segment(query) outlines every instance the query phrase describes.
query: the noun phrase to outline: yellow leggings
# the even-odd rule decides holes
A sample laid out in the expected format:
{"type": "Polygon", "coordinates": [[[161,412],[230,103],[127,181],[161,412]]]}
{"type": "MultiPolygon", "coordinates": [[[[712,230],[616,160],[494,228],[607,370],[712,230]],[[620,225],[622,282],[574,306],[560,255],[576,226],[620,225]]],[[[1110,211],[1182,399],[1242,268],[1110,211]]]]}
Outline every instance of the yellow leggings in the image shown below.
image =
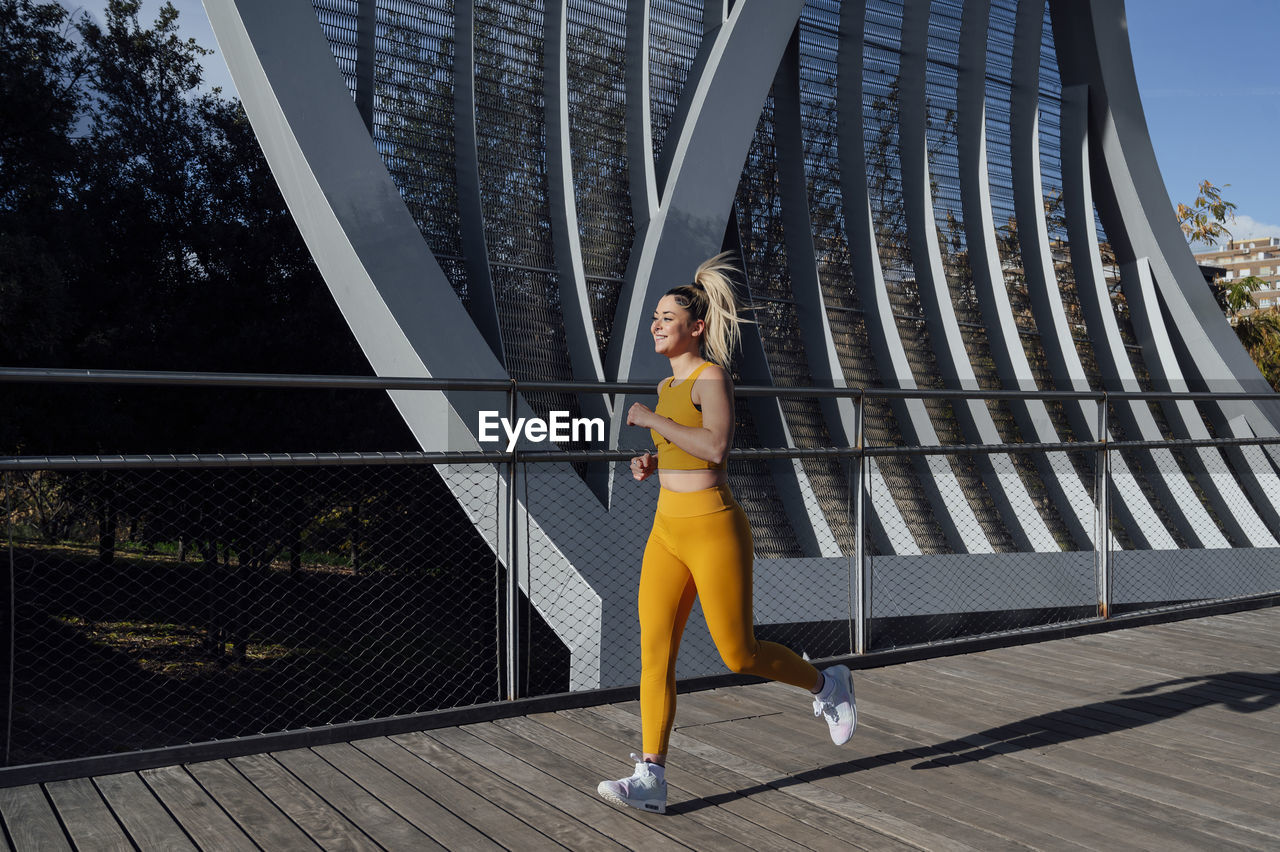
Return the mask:
{"type": "Polygon", "coordinates": [[[734,672],[755,675],[810,690],[819,677],[815,667],[782,645],[755,640],[753,626],[752,581],[753,544],[748,520],[726,484],[713,488],[688,493],[660,491],[654,523],[644,554],[638,599],[642,653],[640,693],[644,753],[666,754],[676,706],[675,665],[680,641],[695,598],[701,596],[703,612],[712,638],[727,667],[734,672]]]}

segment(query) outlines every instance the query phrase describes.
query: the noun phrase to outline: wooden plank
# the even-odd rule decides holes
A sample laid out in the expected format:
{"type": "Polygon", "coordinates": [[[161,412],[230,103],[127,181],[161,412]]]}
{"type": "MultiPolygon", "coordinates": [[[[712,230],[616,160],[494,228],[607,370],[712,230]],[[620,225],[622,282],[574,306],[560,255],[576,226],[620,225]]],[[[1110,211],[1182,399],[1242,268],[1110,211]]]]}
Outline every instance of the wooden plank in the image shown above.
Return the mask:
{"type": "MultiPolygon", "coordinates": [[[[1178,792],[1167,786],[1164,778],[1130,770],[1112,768],[1093,761],[1074,761],[1064,753],[1042,754],[1038,751],[994,739],[985,734],[970,732],[981,725],[964,702],[946,701],[919,691],[904,688],[893,693],[900,703],[888,712],[895,721],[938,736],[965,743],[970,747],[1012,757],[1105,788],[1111,798],[1130,796],[1146,800],[1142,807],[1154,813],[1160,805],[1172,822],[1181,824],[1184,831],[1199,831],[1206,835],[1200,842],[1207,847],[1221,847],[1232,844],[1240,848],[1250,848],[1265,838],[1267,832],[1249,819],[1237,821],[1244,813],[1229,814],[1237,818],[1227,821],[1230,809],[1219,810],[1201,796],[1178,792]]],[[[1275,821],[1271,816],[1261,821],[1268,824],[1275,821]]]]}
{"type": "MultiPolygon", "coordinates": [[[[443,771],[475,792],[488,798],[494,804],[556,842],[574,849],[620,849],[624,848],[593,828],[530,796],[527,790],[488,768],[464,756],[447,745],[445,738],[437,739],[425,733],[394,735],[390,739],[443,771]]],[[[455,728],[433,733],[448,733],[455,728]]]]}
{"type": "MultiPolygon", "coordinates": [[[[863,798],[855,799],[825,788],[822,784],[796,783],[769,766],[677,731],[671,740],[675,746],[748,777],[757,783],[768,785],[817,807],[825,808],[906,844],[929,850],[987,850],[990,846],[973,846],[948,833],[955,825],[911,806],[900,806],[896,799],[870,791],[863,798]]],[[[615,718],[631,716],[630,724],[635,724],[636,719],[619,705],[592,708],[592,711],[615,718]]]]}
{"type": "Polygon", "coordinates": [[[48,783],[45,788],[73,844],[78,848],[88,848],[98,850],[118,850],[132,852],[134,847],[89,778],[84,778],[48,783]]]}
{"type": "Polygon", "coordinates": [[[174,852],[194,852],[195,848],[185,832],[137,774],[130,772],[96,777],[94,783],[138,849],[162,849],[174,852]]]}
{"type": "Polygon", "coordinates": [[[862,797],[868,788],[952,822],[949,833],[986,848],[1018,848],[1024,843],[1039,847],[1085,848],[1088,843],[1079,843],[1051,830],[1051,823],[1018,800],[1010,801],[984,790],[982,783],[959,787],[944,773],[917,773],[907,766],[937,753],[912,742],[895,739],[873,730],[860,731],[851,747],[839,751],[807,732],[799,738],[794,727],[774,716],[762,715],[732,729],[709,732],[706,740],[738,753],[748,755],[803,782],[818,784],[851,797],[862,797]],[[839,760],[839,755],[866,754],[869,749],[871,755],[839,760]]]}
{"type": "Polygon", "coordinates": [[[381,848],[321,797],[290,773],[269,755],[251,755],[231,759],[231,764],[259,790],[287,815],[320,847],[331,852],[372,852],[381,848]]]}
{"type": "MultiPolygon", "coordinates": [[[[664,835],[654,824],[661,821],[654,817],[641,821],[639,811],[619,809],[604,802],[595,792],[595,781],[586,789],[565,782],[555,774],[526,762],[507,750],[512,746],[511,737],[487,722],[460,728],[431,731],[430,736],[461,755],[518,785],[528,796],[560,810],[573,819],[628,848],[679,849],[687,848],[664,835]]],[[[552,766],[552,755],[538,751],[537,762],[546,767],[552,766]]],[[[558,771],[569,771],[569,767],[562,761],[555,761],[558,771]]]]}
{"type": "MultiPolygon", "coordinates": [[[[496,723],[472,726],[467,731],[496,750],[510,755],[546,774],[567,787],[575,799],[580,799],[584,814],[598,813],[599,817],[591,823],[608,831],[610,836],[635,849],[637,842],[657,845],[661,848],[678,849],[687,845],[697,848],[712,848],[747,852],[751,848],[732,836],[707,825],[705,821],[692,818],[683,806],[689,804],[686,793],[678,787],[672,790],[669,784],[668,810],[665,816],[651,815],[605,803],[598,795],[596,787],[602,779],[626,777],[634,770],[634,763],[613,756],[602,759],[598,757],[582,762],[572,758],[583,751],[575,748],[568,753],[519,735],[516,731],[496,723]]],[[[559,787],[553,787],[548,796],[549,801],[562,802],[559,787]]]]}
{"type": "MultiPolygon", "coordinates": [[[[736,779],[728,784],[706,777],[682,755],[670,756],[672,769],[668,778],[669,785],[687,794],[692,805],[714,811],[722,810],[747,824],[757,832],[751,842],[738,837],[749,846],[766,840],[775,845],[766,848],[790,849],[795,848],[848,849],[848,845],[816,827],[776,810],[763,801],[753,801],[740,793],[736,779]],[[804,847],[788,838],[806,838],[804,847]]],[[[558,736],[552,740],[559,748],[566,741],[595,755],[598,761],[603,760],[616,750],[616,741],[594,729],[580,724],[562,714],[547,713],[505,723],[526,736],[547,736],[549,731],[558,736]]],[[[589,759],[584,752],[581,761],[589,759]]]]}
{"type": "Polygon", "coordinates": [[[255,844],[180,765],[144,770],[139,774],[158,798],[174,816],[199,848],[212,850],[247,851],[258,850],[255,844]]]}
{"type": "Polygon", "coordinates": [[[39,784],[0,789],[0,815],[16,852],[57,852],[71,849],[60,823],[39,784]]]}
{"type": "MultiPolygon", "coordinates": [[[[1239,746],[1245,746],[1245,750],[1252,750],[1257,744],[1251,741],[1256,737],[1256,730],[1251,725],[1239,729],[1240,736],[1244,736],[1246,743],[1224,731],[1230,726],[1223,723],[1199,728],[1196,736],[1203,741],[1210,741],[1216,746],[1243,756],[1239,746]]],[[[1151,711],[1169,716],[1180,715],[1196,709],[1198,705],[1184,700],[1172,701],[1158,695],[1145,698],[1152,704],[1151,711]]],[[[914,683],[915,679],[909,678],[904,681],[901,674],[886,669],[873,675],[885,682],[914,683]]],[[[1070,678],[1071,670],[1053,660],[1041,664],[1058,673],[1060,678],[1070,678]]],[[[1052,706],[1025,707],[1025,692],[1010,696],[1014,701],[1023,702],[1025,711],[1033,715],[1036,711],[1053,710],[1052,706]]],[[[1105,684],[1117,693],[1133,687],[1133,680],[1126,683],[1122,681],[1105,684]]],[[[1095,681],[1102,678],[1102,673],[1097,671],[1078,674],[1085,681],[1092,677],[1095,681]]],[[[967,688],[964,683],[954,683],[956,690],[967,688]]],[[[1002,709],[1007,709],[1005,702],[1001,702],[1002,709]]]]}
{"type": "Polygon", "coordinates": [[[354,746],[415,787],[430,791],[432,798],[458,816],[509,848],[516,843],[523,852],[547,852],[564,848],[484,797],[459,782],[425,760],[387,738],[373,738],[354,742],[354,746]]]}
{"type": "MultiPolygon", "coordinates": [[[[950,718],[956,714],[956,704],[964,704],[964,696],[955,696],[956,688],[954,681],[943,688],[944,695],[940,698],[931,694],[931,687],[940,679],[936,675],[937,666],[952,663],[953,659],[920,664],[910,677],[901,676],[896,679],[914,690],[906,705],[928,714],[932,718],[950,718]],[[927,708],[920,707],[922,697],[930,702],[927,708]]],[[[1012,696],[1005,694],[989,695],[990,700],[984,708],[984,713],[1006,710],[1012,696]]],[[[1151,801],[1132,800],[1135,808],[1153,810],[1151,801]]],[[[1247,846],[1251,839],[1245,834],[1234,834],[1236,843],[1247,846]]],[[[990,687],[975,684],[971,687],[975,693],[987,694],[991,692],[990,687]]],[[[1219,826],[1213,826],[1206,829],[1210,835],[1223,836],[1223,829],[1219,826]]],[[[998,679],[985,678],[982,683],[1000,683],[998,679]]],[[[894,667],[892,674],[900,674],[905,667],[894,667]]],[[[1106,795],[1113,797],[1118,795],[1113,787],[1106,795]]],[[[770,688],[770,686],[754,687],[747,691],[770,688]]],[[[1214,840],[1204,837],[1203,842],[1213,844],[1214,840]]],[[[1248,812],[1246,808],[1239,808],[1238,813],[1248,812]]],[[[1268,813],[1273,809],[1267,808],[1263,813],[1268,813]]],[[[1202,795],[1204,790],[1194,790],[1202,795]]],[[[886,670],[877,670],[877,675],[886,670]]],[[[887,714],[892,715],[892,711],[886,710],[887,714]]],[[[1200,828],[1206,825],[1200,821],[1200,828]]]]}
{"type": "Polygon", "coordinates": [[[248,780],[226,761],[209,761],[188,765],[186,769],[258,845],[265,849],[313,850],[319,848],[296,824],[248,780]]]}
{"type": "Polygon", "coordinates": [[[391,808],[446,849],[497,850],[501,848],[475,827],[448,810],[430,796],[431,790],[421,790],[408,784],[402,779],[351,745],[343,743],[314,748],[315,752],[363,787],[385,805],[391,808]]]}
{"type": "MultiPolygon", "coordinates": [[[[687,773],[707,780],[714,785],[729,792],[718,795],[715,799],[719,805],[741,807],[758,818],[768,820],[772,811],[793,822],[824,833],[830,839],[837,841],[836,848],[859,848],[871,850],[910,848],[884,835],[871,831],[857,822],[823,808],[816,807],[769,785],[759,783],[726,767],[709,762],[674,745],[669,752],[669,761],[680,775],[687,773]]],[[[604,740],[600,747],[603,752],[633,733],[632,727],[593,712],[594,707],[561,711],[551,716],[574,724],[574,731],[587,730],[604,740]]],[[[827,842],[820,837],[807,836],[805,840],[816,848],[827,848],[827,842]]],[[[805,832],[793,831],[786,834],[791,837],[800,836],[805,832]]]]}
{"type": "MultiPolygon", "coordinates": [[[[1258,759],[1272,750],[1278,744],[1274,720],[1268,726],[1255,716],[1239,725],[1216,719],[1208,725],[1177,718],[1199,707],[1193,703],[1181,702],[1172,706],[1156,697],[1113,698],[1126,686],[1120,682],[1109,695],[1114,699],[1103,706],[1067,708],[1075,714],[1053,711],[1063,719],[1092,730],[1099,730],[1101,726],[1088,720],[1090,716],[1105,721],[1105,714],[1160,725],[1157,730],[1143,730],[1132,724],[1127,725],[1133,737],[1153,748],[1176,747],[1183,752],[1195,753],[1198,758],[1211,764],[1224,763],[1223,774],[1238,775],[1241,769],[1256,773],[1278,772],[1277,762],[1258,759]],[[1228,728],[1235,733],[1223,735],[1228,728]]],[[[1073,694],[1063,685],[1065,672],[1060,665],[1048,669],[1059,673],[1057,685],[1052,687],[1047,680],[1038,680],[1020,670],[1005,670],[994,677],[1010,681],[1043,684],[1043,688],[1027,689],[1017,695],[1009,695],[999,702],[1004,707],[1011,701],[1022,701],[1021,695],[1031,693],[1042,694],[1053,688],[1066,695],[1073,694]]],[[[950,681],[950,689],[980,703],[985,702],[989,695],[961,676],[950,681]]],[[[891,681],[896,674],[886,672],[878,676],[891,681]]],[[[1053,721],[1048,714],[1040,714],[1043,721],[1053,721]]],[[[1280,710],[1273,710],[1272,717],[1280,715],[1280,710]]],[[[1272,709],[1259,704],[1259,710],[1272,709]]],[[[945,669],[939,669],[939,674],[945,676],[945,669]]]]}
{"type": "MultiPolygon", "coordinates": [[[[1156,820],[1133,820],[1131,813],[1114,814],[1094,790],[1064,787],[1058,777],[1033,778],[1021,767],[1012,767],[994,762],[966,763],[925,772],[915,771],[949,752],[920,738],[890,733],[869,720],[854,738],[857,745],[871,755],[851,763],[867,775],[863,783],[982,830],[997,834],[1010,843],[1027,843],[1038,848],[1102,848],[1129,843],[1138,848],[1164,825],[1156,820]],[[1090,820],[1082,823],[1071,814],[1089,812],[1090,820]]],[[[760,717],[760,738],[769,738],[775,753],[798,748],[787,745],[786,728],[777,728],[771,718],[760,717]]],[[[1191,843],[1170,842],[1165,848],[1197,852],[1204,847],[1191,843]]]]}
{"type": "MultiPolygon", "coordinates": [[[[803,847],[754,823],[708,804],[682,784],[682,774],[674,771],[668,779],[669,801],[667,816],[681,819],[652,820],[653,827],[681,842],[695,841],[704,848],[708,846],[686,830],[685,823],[694,822],[708,830],[712,839],[717,834],[727,839],[715,843],[724,848],[730,848],[735,844],[748,849],[802,852],[803,847]]],[[[560,757],[567,763],[571,762],[573,770],[560,777],[566,781],[592,789],[590,783],[606,777],[619,778],[630,774],[633,764],[599,752],[528,718],[519,717],[493,723],[502,729],[560,757]]]]}
{"type": "Polygon", "coordinates": [[[1240,796],[1275,803],[1280,795],[1274,777],[1261,775],[1244,769],[1234,760],[1224,767],[1215,759],[1188,762],[1186,746],[1202,742],[1202,725],[1191,725],[1174,717],[1160,715],[1144,705],[1141,696],[1117,695],[1113,692],[1099,697],[1096,691],[1080,688],[1072,683],[1020,667],[1006,667],[995,673],[991,664],[952,657],[936,670],[950,679],[952,692],[963,694],[973,682],[988,682],[996,673],[1004,687],[1041,693],[1056,689],[1067,706],[1043,718],[1046,726],[1053,725],[1052,714],[1099,722],[1099,730],[1126,734],[1123,738],[1082,737],[1066,742],[1070,747],[1094,754],[1157,763],[1162,771],[1173,776],[1235,790],[1240,796]],[[1073,702],[1095,700],[1082,705],[1073,702]]]}
{"type": "Polygon", "coordinates": [[[390,850],[436,850],[444,848],[308,748],[279,752],[272,755],[276,760],[378,844],[390,850]]]}

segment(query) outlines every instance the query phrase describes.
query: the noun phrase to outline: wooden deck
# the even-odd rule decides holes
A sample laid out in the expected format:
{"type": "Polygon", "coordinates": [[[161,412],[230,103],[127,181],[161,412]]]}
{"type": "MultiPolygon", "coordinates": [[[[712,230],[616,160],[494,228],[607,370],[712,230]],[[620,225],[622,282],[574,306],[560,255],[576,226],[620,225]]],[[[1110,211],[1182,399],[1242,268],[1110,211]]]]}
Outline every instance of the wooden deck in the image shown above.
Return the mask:
{"type": "Polygon", "coordinates": [[[630,774],[627,752],[636,747],[637,706],[631,702],[342,744],[0,790],[6,844],[17,850],[94,849],[513,849],[866,849],[1138,849],[1183,850],[1280,849],[1280,606],[855,672],[862,726],[846,748],[833,748],[802,694],[774,683],[682,695],[669,772],[672,805],[666,817],[613,808],[596,797],[597,780],[630,774]]]}

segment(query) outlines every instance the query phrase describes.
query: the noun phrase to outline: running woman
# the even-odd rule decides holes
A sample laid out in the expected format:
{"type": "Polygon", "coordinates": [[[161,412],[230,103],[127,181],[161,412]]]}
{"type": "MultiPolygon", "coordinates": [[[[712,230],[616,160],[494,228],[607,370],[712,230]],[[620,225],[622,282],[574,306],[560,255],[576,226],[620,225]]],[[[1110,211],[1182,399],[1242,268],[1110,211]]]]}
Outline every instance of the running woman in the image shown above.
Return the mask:
{"type": "Polygon", "coordinates": [[[642,748],[632,777],[599,783],[598,793],[610,802],[664,814],[667,796],[665,765],[676,705],[675,665],[680,640],[695,599],[699,596],[709,631],[728,669],[790,684],[813,693],[814,714],[827,720],[832,740],[840,746],[849,740],[857,724],[851,671],[841,664],[820,672],[789,648],[754,638],[752,596],[753,541],[747,517],[728,487],[726,463],[735,423],[732,381],[726,369],[740,338],[741,315],[728,276],[734,270],[723,253],[699,265],[692,284],[676,287],[659,300],[651,327],[656,352],[669,358],[672,376],[659,384],[656,410],[635,402],[628,411],[627,424],[649,428],[657,450],[631,459],[632,478],[640,482],[657,473],[661,485],[652,529],[644,554],[638,595],[642,667],[640,685],[642,748]]]}

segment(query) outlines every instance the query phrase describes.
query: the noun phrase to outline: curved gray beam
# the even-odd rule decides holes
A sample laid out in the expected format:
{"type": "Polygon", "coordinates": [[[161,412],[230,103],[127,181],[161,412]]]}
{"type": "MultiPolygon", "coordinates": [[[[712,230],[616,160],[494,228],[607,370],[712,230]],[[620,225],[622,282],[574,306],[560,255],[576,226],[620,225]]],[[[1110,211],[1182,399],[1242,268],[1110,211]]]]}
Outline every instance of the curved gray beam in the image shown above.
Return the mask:
{"type": "MultiPolygon", "coordinates": [[[[687,283],[699,263],[721,250],[737,187],[763,104],[785,45],[803,6],[802,0],[740,2],[726,20],[704,38],[667,134],[656,173],[659,199],[646,224],[636,223],[636,238],[618,304],[606,365],[607,373],[620,381],[656,380],[670,369],[663,358],[655,354],[646,327],[635,320],[647,316],[664,292],[679,283],[687,283]]],[[[805,553],[827,555],[835,541],[820,514],[807,511],[816,501],[799,465],[770,465],[796,535],[805,553]]],[[[762,440],[777,446],[792,446],[777,400],[750,402],[762,440]]],[[[766,376],[763,352],[749,328],[742,343],[749,367],[766,376]]],[[[614,418],[611,441],[618,442],[623,418],[614,418]]],[[[647,101],[629,113],[634,131],[639,109],[649,113],[647,101]]],[[[624,398],[614,410],[624,411],[627,404],[624,398]]],[[[626,475],[615,467],[615,476],[626,475]]]]}
{"type": "MultiPolygon", "coordinates": [[[[205,7],[253,128],[294,220],[339,307],[377,375],[505,380],[509,377],[457,297],[427,245],[372,143],[310,4],[266,4],[251,0],[205,0],[205,7]]],[[[596,558],[589,543],[619,533],[598,502],[568,465],[540,465],[528,481],[532,491],[545,479],[554,482],[558,498],[576,508],[570,520],[553,511],[527,521],[528,540],[517,552],[517,574],[535,607],[571,651],[571,688],[599,687],[604,670],[623,670],[635,647],[615,625],[635,609],[631,589],[617,589],[616,571],[596,558]]],[[[505,394],[390,391],[389,395],[424,451],[479,449],[474,433],[480,410],[505,411],[505,394]]],[[[506,555],[508,519],[498,516],[509,484],[488,465],[445,465],[439,473],[486,542],[497,554],[506,555]]],[[[519,417],[533,414],[521,400],[519,417]]]]}
{"type": "Polygon", "coordinates": [[[628,169],[635,233],[642,233],[657,212],[658,200],[653,149],[649,61],[650,25],[648,0],[628,0],[626,14],[626,109],[628,169]]]}
{"type": "MultiPolygon", "coordinates": [[[[1022,4],[1017,11],[1011,97],[1011,146],[1015,210],[1024,275],[1043,350],[1056,387],[1080,392],[1091,389],[1076,346],[1055,271],[1044,208],[1044,189],[1040,166],[1039,127],[1039,73],[1044,12],[1037,4],[1022,4]]],[[[1111,506],[1117,522],[1140,548],[1173,549],[1176,545],[1121,455],[1112,453],[1116,498],[1111,506]]],[[[1064,132],[1061,145],[1067,206],[1087,204],[1075,186],[1087,173],[1087,138],[1072,139],[1064,132]],[[1083,162],[1085,171],[1071,166],[1083,162]]],[[[1062,408],[1074,434],[1100,441],[1096,403],[1066,401],[1062,408]]]]}
{"type": "MultiPolygon", "coordinates": [[[[803,556],[819,556],[830,557],[843,555],[826,519],[801,460],[797,459],[768,459],[768,467],[779,498],[803,556]]],[[[761,443],[768,447],[795,448],[795,443],[778,398],[751,397],[745,401],[761,443]]],[[[741,371],[755,381],[774,385],[758,324],[748,323],[741,328],[741,371]]],[[[739,257],[746,257],[741,241],[737,215],[734,210],[730,215],[726,243],[732,245],[739,257]]]]}
{"type": "MultiPolygon", "coordinates": [[[[567,0],[548,0],[545,7],[544,62],[544,93],[549,205],[561,306],[573,376],[578,381],[600,382],[605,378],[590,307],[590,296],[584,275],[570,145],[567,43],[567,0]]],[[[580,395],[583,416],[609,418],[611,411],[607,397],[597,394],[580,395]]]]}
{"type": "Polygon", "coordinates": [[[798,19],[803,0],[746,0],[738,3],[726,22],[704,43],[699,64],[689,78],[677,114],[664,143],[663,160],[670,163],[657,207],[646,227],[637,221],[636,240],[618,305],[615,324],[606,359],[606,374],[621,381],[654,379],[665,374],[666,361],[654,353],[646,329],[634,320],[648,315],[662,293],[674,285],[687,282],[700,262],[720,251],[730,208],[762,106],[788,37],[798,19]]]}
{"type": "MultiPolygon", "coordinates": [[[[1156,388],[1174,390],[1189,387],[1205,390],[1270,390],[1222,314],[1202,278],[1175,219],[1147,130],[1128,43],[1123,6],[1091,2],[1069,22],[1055,20],[1055,28],[1072,54],[1064,64],[1064,78],[1089,84],[1095,95],[1090,104],[1092,122],[1106,130],[1100,137],[1098,156],[1108,178],[1097,200],[1121,264],[1137,263],[1138,278],[1130,278],[1133,297],[1143,298],[1141,272],[1149,269],[1159,307],[1148,307],[1144,314],[1167,329],[1173,352],[1162,353],[1158,336],[1144,335],[1141,340],[1148,363],[1161,365],[1151,373],[1156,388]]],[[[1242,484],[1253,494],[1256,509],[1275,527],[1274,471],[1269,465],[1260,470],[1248,462],[1258,454],[1232,451],[1242,484]]],[[[1232,434],[1231,422],[1242,415],[1270,432],[1279,421],[1280,403],[1233,402],[1207,407],[1210,418],[1223,434],[1232,434]]],[[[1206,432],[1196,406],[1166,405],[1169,419],[1191,435],[1206,432]]],[[[1246,518],[1220,504],[1218,512],[1238,539],[1257,541],[1246,518]]],[[[1236,505],[1241,497],[1236,483],[1214,477],[1220,484],[1208,493],[1214,503],[1236,505]]],[[[1213,471],[1222,465],[1217,452],[1199,461],[1213,471]]]]}
{"type": "MultiPolygon", "coordinates": [[[[811,378],[818,386],[847,387],[827,314],[812,236],[802,131],[798,28],[788,45],[774,81],[774,128],[784,237],[797,319],[811,378]]],[[[912,534],[887,488],[873,489],[872,536],[878,553],[920,553],[912,534]]],[[[829,436],[851,447],[859,445],[857,405],[853,399],[824,397],[820,401],[829,436]]]]}
{"type": "Polygon", "coordinates": [[[456,3],[454,83],[455,159],[460,236],[468,282],[467,287],[472,319],[499,361],[505,365],[505,355],[493,281],[489,265],[485,233],[476,125],[475,51],[475,0],[460,0],[456,3]]]}
{"type": "MultiPolygon", "coordinates": [[[[926,84],[930,0],[905,0],[900,73],[900,140],[902,183],[908,235],[916,278],[930,337],[940,371],[948,387],[976,390],[979,386],[955,314],[942,259],[932,195],[927,133],[928,107],[926,84]]],[[[974,462],[1006,527],[1019,549],[1050,552],[1060,550],[1009,456],[1002,454],[980,455],[974,462]]],[[[953,406],[962,433],[971,443],[998,444],[1003,442],[984,399],[957,400],[953,406]]]]}
{"type": "Polygon", "coordinates": [[[703,23],[705,33],[709,33],[717,27],[724,23],[728,16],[729,10],[729,0],[704,0],[703,23]]]}
{"type": "Polygon", "coordinates": [[[374,99],[376,80],[376,35],[377,17],[376,0],[357,0],[356,28],[357,38],[356,61],[355,66],[356,86],[355,99],[357,108],[371,136],[374,131],[374,99]]]}
{"type": "MultiPolygon", "coordinates": [[[[1211,446],[1185,451],[1184,458],[1211,504],[1220,523],[1237,544],[1253,547],[1277,547],[1277,541],[1254,509],[1219,451],[1211,446]]],[[[1130,283],[1125,290],[1136,335],[1142,343],[1147,364],[1157,389],[1169,390],[1179,386],[1185,387],[1167,327],[1159,306],[1149,258],[1141,257],[1124,267],[1121,279],[1130,283]]],[[[1163,405],[1167,420],[1178,436],[1198,440],[1210,439],[1211,435],[1193,402],[1179,401],[1163,405]]]]}
{"type": "MultiPolygon", "coordinates": [[[[867,179],[863,95],[865,1],[847,0],[841,5],[837,59],[837,120],[840,185],[846,233],[853,264],[853,281],[865,313],[868,341],[883,381],[891,387],[916,388],[890,305],[880,262],[867,179]]],[[[924,495],[934,510],[934,518],[951,548],[961,552],[989,552],[993,551],[946,458],[932,455],[915,461],[924,495]]],[[[905,439],[921,446],[938,446],[939,441],[922,399],[908,399],[892,403],[896,418],[905,439]]]]}
{"type": "MultiPolygon", "coordinates": [[[[1090,167],[1090,131],[1087,115],[1088,88],[1079,85],[1062,88],[1062,133],[1064,205],[1068,235],[1079,300],[1105,387],[1110,390],[1136,391],[1140,388],[1122,340],[1104,274],[1093,216],[1093,186],[1090,167]]],[[[1146,480],[1185,540],[1201,547],[1226,547],[1230,546],[1190,486],[1175,457],[1166,449],[1135,453],[1146,480]]],[[[1115,404],[1116,414],[1129,438],[1156,441],[1164,439],[1145,401],[1115,404]]]]}
{"type": "MultiPolygon", "coordinates": [[[[1037,389],[1009,301],[998,249],[992,208],[986,146],[987,130],[985,110],[987,37],[990,9],[990,0],[969,0],[962,11],[957,99],[959,174],[968,257],[995,367],[1003,387],[1025,390],[1037,389]]],[[[1075,545],[1083,550],[1092,547],[1095,509],[1092,497],[1064,453],[1052,453],[1033,456],[1039,474],[1075,545]]],[[[1010,406],[1020,434],[1042,443],[1058,443],[1060,438],[1043,401],[1035,400],[1010,406]]]]}
{"type": "MultiPolygon", "coordinates": [[[[1188,376],[1201,390],[1267,392],[1272,391],[1237,339],[1207,287],[1179,229],[1149,138],[1134,71],[1123,4],[1108,0],[1051,0],[1050,6],[1064,85],[1087,85],[1090,89],[1090,125],[1108,132],[1096,141],[1107,179],[1107,192],[1097,196],[1107,226],[1112,218],[1124,226],[1108,233],[1121,260],[1145,256],[1151,259],[1157,287],[1169,313],[1170,327],[1189,355],[1188,376]]],[[[1254,403],[1229,403],[1227,409],[1253,415],[1254,403]]],[[[1279,425],[1280,402],[1260,406],[1279,425]]]]}

